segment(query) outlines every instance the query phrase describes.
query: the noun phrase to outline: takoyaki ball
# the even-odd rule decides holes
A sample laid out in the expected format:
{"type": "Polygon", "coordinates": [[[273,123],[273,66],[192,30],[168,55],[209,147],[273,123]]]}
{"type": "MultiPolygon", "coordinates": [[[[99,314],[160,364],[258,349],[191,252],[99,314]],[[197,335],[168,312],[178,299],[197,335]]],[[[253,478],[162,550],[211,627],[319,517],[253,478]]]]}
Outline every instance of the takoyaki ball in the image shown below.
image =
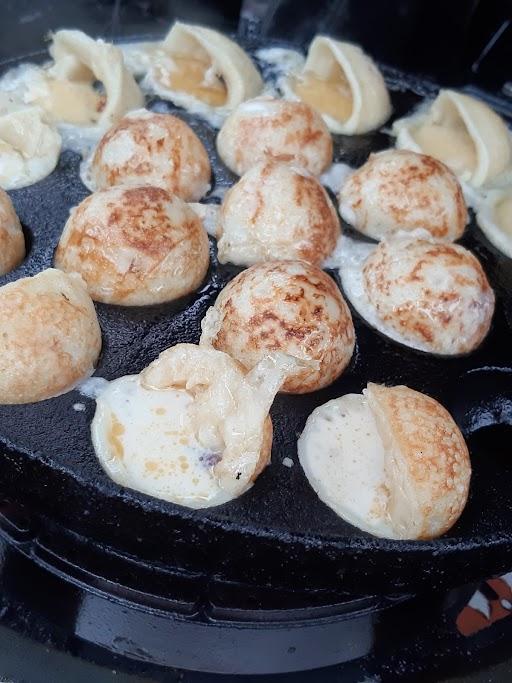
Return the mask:
{"type": "Polygon", "coordinates": [[[101,349],[101,332],[93,303],[80,276],[76,274],[69,275],[58,270],[48,269],[33,277],[23,278],[0,288],[0,403],[7,404],[31,403],[59,395],[71,389],[81,380],[91,375],[101,349]]]}
{"type": "Polygon", "coordinates": [[[446,409],[433,398],[404,386],[388,387],[370,383],[362,394],[347,394],[316,408],[309,417],[298,443],[299,460],[311,485],[321,500],[346,521],[362,530],[380,537],[395,539],[432,539],[444,534],[453,526],[461,514],[467,501],[471,470],[468,448],[458,427],[446,409]]]}
{"type": "Polygon", "coordinates": [[[90,171],[90,179],[91,189],[101,189],[122,184],[138,185],[147,184],[163,188],[187,201],[196,201],[205,195],[210,186],[211,169],[207,153],[202,143],[189,125],[177,117],[169,114],[156,113],[145,110],[138,110],[127,115],[106,133],[100,141],[93,155],[90,171]]]}
{"type": "Polygon", "coordinates": [[[472,253],[460,245],[436,241],[421,230],[421,236],[409,234],[392,236],[375,245],[360,244],[347,239],[340,250],[342,262],[340,273],[344,292],[359,314],[372,326],[395,341],[419,350],[440,355],[456,355],[468,353],[476,349],[488,334],[494,310],[495,297],[480,262],[472,253]]]}
{"type": "Polygon", "coordinates": [[[241,176],[256,164],[267,159],[272,159],[303,167],[315,176],[319,175],[332,163],[333,149],[332,139],[326,125],[319,114],[305,102],[282,100],[264,96],[241,103],[229,116],[224,123],[217,137],[217,149],[221,158],[230,170],[241,176]]]}
{"type": "Polygon", "coordinates": [[[55,255],[55,265],[64,271],[80,273],[87,285],[90,295],[95,301],[130,306],[155,304],[177,299],[197,289],[204,279],[209,263],[209,247],[208,238],[199,218],[185,202],[161,188],[149,186],[121,186],[94,192],[72,211],[63,232],[55,255]]]}
{"type": "Polygon", "coordinates": [[[333,250],[340,234],[339,219],[331,200],[317,179],[302,169],[273,161],[264,161],[251,168],[225,195],[218,217],[217,232],[219,262],[229,262],[239,265],[251,265],[259,262],[277,259],[301,259],[319,266],[333,250]]]}
{"type": "Polygon", "coordinates": [[[355,333],[350,312],[337,286],[329,276],[317,267],[302,261],[274,261],[255,265],[239,274],[221,292],[214,305],[207,313],[202,324],[201,344],[208,344],[229,354],[249,370],[272,351],[278,350],[305,362],[297,366],[296,370],[288,376],[281,390],[288,393],[305,393],[320,389],[332,383],[343,371],[350,361],[354,349],[355,333]]]}
{"type": "Polygon", "coordinates": [[[400,231],[409,231],[422,227],[435,238],[446,241],[452,241],[461,237],[468,221],[468,215],[461,187],[454,173],[440,161],[425,155],[403,150],[387,150],[372,155],[364,165],[351,174],[341,189],[339,200],[340,213],[345,220],[360,232],[378,240],[400,231]]]}
{"type": "Polygon", "coordinates": [[[272,427],[269,410],[275,395],[287,373],[294,367],[294,361],[280,354],[269,354],[254,370],[248,373],[228,355],[214,349],[188,344],[178,344],[166,350],[138,375],[125,376],[111,382],[97,399],[97,409],[91,428],[93,443],[97,457],[108,475],[117,483],[159,498],[192,508],[204,508],[223,504],[241,495],[249,489],[270,460],[272,440],[272,427]]]}

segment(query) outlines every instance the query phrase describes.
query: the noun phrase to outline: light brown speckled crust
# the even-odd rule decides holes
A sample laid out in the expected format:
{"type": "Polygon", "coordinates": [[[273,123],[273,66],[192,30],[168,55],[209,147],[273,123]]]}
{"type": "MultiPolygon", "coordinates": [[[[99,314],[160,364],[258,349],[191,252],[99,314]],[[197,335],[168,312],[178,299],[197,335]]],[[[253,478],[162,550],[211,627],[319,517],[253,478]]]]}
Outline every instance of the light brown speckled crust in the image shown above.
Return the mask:
{"type": "Polygon", "coordinates": [[[0,288],[0,403],[7,404],[36,402],[57,395],[71,388],[79,381],[92,373],[101,349],[101,333],[93,303],[86,291],[85,285],[78,275],[68,275],[58,270],[49,269],[33,277],[24,278],[0,288]]]}
{"type": "Polygon", "coordinates": [[[187,201],[197,201],[208,191],[211,174],[211,169],[207,153],[202,143],[190,127],[182,120],[169,114],[154,113],[141,110],[126,116],[103,136],[95,151],[91,167],[91,177],[97,189],[123,184],[139,185],[148,184],[161,187],[187,201]]]}
{"type": "Polygon", "coordinates": [[[363,281],[366,293],[381,320],[408,340],[422,344],[431,352],[449,355],[468,353],[476,348],[486,336],[490,326],[494,309],[494,295],[481,265],[474,255],[460,245],[441,243],[427,240],[399,239],[389,239],[381,242],[365,262],[363,269],[363,281]]]}
{"type": "Polygon", "coordinates": [[[93,300],[124,305],[148,305],[174,300],[197,289],[205,277],[209,262],[209,245],[207,235],[195,213],[182,200],[163,189],[149,186],[131,187],[120,186],[107,189],[92,194],[73,210],[64,230],[56,252],[55,265],[66,272],[77,272],[81,274],[93,300]]]}
{"type": "Polygon", "coordinates": [[[332,138],[320,115],[305,103],[261,97],[242,103],[226,120],[217,137],[217,149],[224,163],[236,174],[242,175],[258,162],[269,158],[301,166],[314,175],[319,175],[331,164],[333,151],[332,138]]]}
{"type": "Polygon", "coordinates": [[[455,524],[466,504],[471,473],[471,465],[468,450],[462,434],[448,411],[433,398],[404,386],[387,387],[369,383],[367,394],[380,428],[387,432],[388,462],[391,467],[385,466],[393,481],[388,480],[391,506],[403,506],[405,527],[403,538],[429,539],[442,535],[455,524]],[[396,489],[396,484],[401,481],[401,492],[396,489]],[[405,494],[405,499],[400,500],[400,493],[405,494]]]}
{"type": "Polygon", "coordinates": [[[23,232],[18,218],[8,194],[0,188],[0,275],[4,275],[14,269],[23,259],[25,255],[25,242],[23,232]]]}
{"type": "Polygon", "coordinates": [[[468,215],[461,187],[455,175],[441,162],[431,157],[404,150],[388,150],[372,155],[367,162],[347,179],[340,193],[340,212],[359,231],[376,239],[381,239],[398,231],[425,228],[434,238],[452,241],[461,236],[468,221],[468,215]]]}
{"type": "Polygon", "coordinates": [[[218,250],[220,263],[231,262],[242,266],[275,259],[300,259],[319,265],[333,252],[340,233],[339,220],[332,202],[318,180],[303,170],[276,161],[262,161],[252,168],[226,193],[220,210],[218,222],[218,250]]]}
{"type": "Polygon", "coordinates": [[[253,266],[241,273],[222,290],[214,306],[218,316],[218,324],[204,325],[201,343],[210,343],[217,349],[226,352],[250,370],[269,352],[280,351],[300,359],[317,361],[318,365],[299,368],[288,376],[281,390],[288,393],[304,393],[314,391],[331,384],[343,371],[350,361],[355,343],[355,334],[350,312],[335,282],[320,269],[305,262],[293,261],[275,261],[253,266]]]}

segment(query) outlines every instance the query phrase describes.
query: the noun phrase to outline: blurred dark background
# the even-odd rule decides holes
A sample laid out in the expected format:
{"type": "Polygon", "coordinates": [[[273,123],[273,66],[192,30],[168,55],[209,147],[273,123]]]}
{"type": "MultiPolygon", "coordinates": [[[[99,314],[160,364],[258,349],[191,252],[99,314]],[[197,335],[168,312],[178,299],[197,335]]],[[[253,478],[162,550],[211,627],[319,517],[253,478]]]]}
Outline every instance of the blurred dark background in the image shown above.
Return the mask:
{"type": "Polygon", "coordinates": [[[268,7],[263,13],[263,30],[270,35],[287,37],[294,33],[299,40],[307,44],[316,33],[327,33],[360,44],[377,60],[405,70],[431,75],[442,82],[461,82],[480,78],[495,88],[512,77],[512,0],[333,0],[326,2],[296,2],[289,0],[273,3],[255,0],[249,3],[268,7]]]}
{"type": "Polygon", "coordinates": [[[204,23],[228,32],[242,31],[253,35],[258,31],[269,37],[296,41],[305,47],[316,33],[322,32],[359,43],[379,61],[410,71],[430,75],[444,84],[457,84],[473,81],[480,85],[496,90],[512,79],[512,0],[317,0],[306,2],[294,0],[222,0],[215,2],[187,0],[1,0],[0,37],[0,61],[44,49],[45,36],[49,30],[64,27],[77,27],[93,34],[111,38],[164,34],[174,19],[204,23]]]}

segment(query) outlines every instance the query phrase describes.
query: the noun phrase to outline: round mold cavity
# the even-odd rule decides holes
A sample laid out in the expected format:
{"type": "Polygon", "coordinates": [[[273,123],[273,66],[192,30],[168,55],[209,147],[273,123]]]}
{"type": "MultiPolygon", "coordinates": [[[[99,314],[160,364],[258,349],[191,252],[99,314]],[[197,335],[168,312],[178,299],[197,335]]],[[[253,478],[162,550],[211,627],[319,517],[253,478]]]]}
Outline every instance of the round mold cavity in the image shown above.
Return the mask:
{"type": "Polygon", "coordinates": [[[451,404],[451,410],[466,438],[470,437],[480,431],[496,427],[502,427],[504,432],[508,426],[512,431],[512,369],[507,367],[484,367],[469,371],[458,380],[451,404]]]}

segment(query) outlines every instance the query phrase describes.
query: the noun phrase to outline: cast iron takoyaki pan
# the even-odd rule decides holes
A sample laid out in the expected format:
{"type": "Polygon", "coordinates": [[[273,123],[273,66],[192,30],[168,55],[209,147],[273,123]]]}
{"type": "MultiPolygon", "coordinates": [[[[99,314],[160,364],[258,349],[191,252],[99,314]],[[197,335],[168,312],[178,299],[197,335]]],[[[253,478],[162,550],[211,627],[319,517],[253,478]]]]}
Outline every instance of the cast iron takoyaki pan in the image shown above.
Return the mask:
{"type": "MultiPolygon", "coordinates": [[[[512,261],[497,253],[480,231],[473,218],[461,242],[480,258],[498,297],[492,329],[480,349],[466,357],[443,359],[406,349],[380,336],[354,313],[357,345],[351,364],[339,380],[325,390],[304,396],[278,396],[272,409],[275,436],[272,462],[250,491],[230,504],[196,512],[120,487],[108,479],[95,457],[88,431],[96,404],[75,391],[32,405],[0,406],[0,486],[3,497],[26,504],[34,515],[42,515],[98,543],[102,543],[141,560],[240,581],[280,586],[341,587],[359,592],[377,590],[403,591],[423,585],[456,584],[511,567],[512,559],[512,261]],[[458,524],[445,537],[429,542],[397,542],[374,538],[345,523],[318,499],[306,480],[297,458],[296,441],[311,410],[329,399],[365,388],[367,381],[406,385],[436,397],[453,414],[469,442],[474,472],[468,504],[458,524]],[[78,413],[72,405],[83,402],[86,410],[78,413]],[[283,466],[284,457],[294,460],[291,468],[283,466]]],[[[224,286],[240,269],[217,264],[215,241],[211,242],[211,267],[201,290],[185,300],[155,307],[136,308],[96,305],[103,334],[103,349],[96,374],[108,379],[139,372],[164,349],[178,342],[198,342],[201,318],[224,286]]],[[[89,194],[78,178],[79,156],[64,150],[56,170],[39,184],[10,193],[27,235],[28,254],[21,267],[0,280],[0,285],[51,266],[53,253],[71,207],[89,194]]],[[[392,94],[395,117],[405,114],[437,85],[383,66],[392,94]]],[[[358,166],[370,153],[393,145],[386,132],[354,137],[335,136],[335,160],[358,166]]],[[[148,107],[177,114],[189,122],[207,147],[214,171],[214,188],[236,181],[215,154],[215,129],[162,100],[151,100],[148,107]]],[[[512,102],[494,98],[492,104],[512,120],[512,102]]],[[[246,37],[240,40],[252,53],[262,44],[246,37]]]]}

